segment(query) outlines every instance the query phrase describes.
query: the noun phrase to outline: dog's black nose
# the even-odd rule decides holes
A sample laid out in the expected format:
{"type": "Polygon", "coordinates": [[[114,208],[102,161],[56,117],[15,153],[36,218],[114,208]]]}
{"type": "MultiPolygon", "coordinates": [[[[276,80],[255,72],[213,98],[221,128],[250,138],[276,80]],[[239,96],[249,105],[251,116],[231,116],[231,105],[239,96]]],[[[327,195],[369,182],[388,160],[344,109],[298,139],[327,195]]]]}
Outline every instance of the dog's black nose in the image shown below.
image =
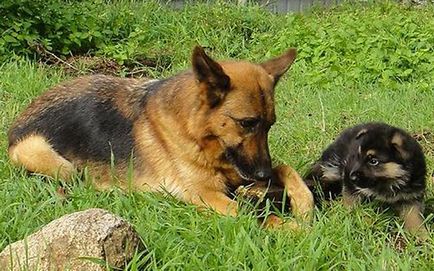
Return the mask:
{"type": "Polygon", "coordinates": [[[255,178],[259,180],[268,180],[270,179],[272,175],[272,171],[271,168],[261,168],[263,169],[258,169],[255,173],[255,178]]]}
{"type": "Polygon", "coordinates": [[[350,180],[355,181],[357,181],[359,179],[360,175],[361,174],[357,171],[351,171],[349,175],[350,180]]]}

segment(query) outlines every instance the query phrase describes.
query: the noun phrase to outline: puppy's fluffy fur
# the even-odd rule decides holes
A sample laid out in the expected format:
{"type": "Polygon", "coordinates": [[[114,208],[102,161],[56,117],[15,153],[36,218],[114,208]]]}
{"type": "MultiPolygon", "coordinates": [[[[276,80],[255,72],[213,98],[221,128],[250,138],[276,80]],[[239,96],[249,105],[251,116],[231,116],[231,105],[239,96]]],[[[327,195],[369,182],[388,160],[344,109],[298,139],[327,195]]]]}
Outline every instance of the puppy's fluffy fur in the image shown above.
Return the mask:
{"type": "Polygon", "coordinates": [[[305,179],[309,187],[313,190],[317,204],[324,200],[331,200],[341,195],[345,205],[349,207],[362,200],[376,200],[387,204],[395,208],[404,221],[404,225],[408,230],[426,235],[426,231],[422,226],[423,221],[421,216],[425,187],[426,165],[424,155],[420,146],[408,133],[401,129],[382,123],[366,123],[349,128],[343,131],[338,137],[323,153],[320,159],[312,166],[305,179]]]}

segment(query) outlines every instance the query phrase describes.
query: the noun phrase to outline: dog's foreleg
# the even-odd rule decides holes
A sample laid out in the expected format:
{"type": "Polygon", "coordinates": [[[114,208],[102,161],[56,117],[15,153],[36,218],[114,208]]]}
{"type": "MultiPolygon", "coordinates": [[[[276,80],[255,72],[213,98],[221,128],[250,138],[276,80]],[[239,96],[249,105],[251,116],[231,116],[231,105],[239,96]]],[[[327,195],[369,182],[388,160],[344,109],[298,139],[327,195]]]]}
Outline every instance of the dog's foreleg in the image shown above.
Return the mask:
{"type": "Polygon", "coordinates": [[[416,235],[423,240],[426,240],[429,236],[428,232],[423,224],[422,211],[422,204],[418,202],[412,203],[404,204],[394,207],[398,210],[399,215],[404,222],[404,228],[410,232],[416,235]]]}
{"type": "Polygon", "coordinates": [[[201,207],[205,207],[210,208],[220,214],[232,216],[237,216],[238,212],[237,202],[231,199],[222,192],[216,191],[207,191],[200,193],[196,198],[192,199],[192,203],[201,207]]]}
{"type": "Polygon", "coordinates": [[[295,217],[304,221],[311,221],[312,219],[314,204],[313,194],[298,173],[291,167],[286,165],[282,165],[277,167],[273,169],[274,173],[277,175],[277,179],[285,188],[289,197],[292,212],[295,217]]]}
{"type": "Polygon", "coordinates": [[[350,210],[353,210],[356,206],[360,204],[361,200],[362,200],[360,196],[352,193],[344,186],[342,192],[342,198],[344,207],[345,207],[350,210]]]}

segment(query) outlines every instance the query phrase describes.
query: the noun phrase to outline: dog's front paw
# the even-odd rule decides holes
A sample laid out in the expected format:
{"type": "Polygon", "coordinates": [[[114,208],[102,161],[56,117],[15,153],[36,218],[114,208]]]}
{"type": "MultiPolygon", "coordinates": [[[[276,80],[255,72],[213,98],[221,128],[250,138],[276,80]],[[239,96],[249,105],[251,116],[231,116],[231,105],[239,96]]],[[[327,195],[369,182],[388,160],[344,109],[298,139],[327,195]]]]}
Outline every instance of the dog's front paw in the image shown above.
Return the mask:
{"type": "Polygon", "coordinates": [[[311,221],[313,216],[314,204],[313,194],[309,189],[306,184],[297,172],[291,167],[287,165],[282,165],[273,169],[276,175],[278,180],[285,188],[290,199],[291,209],[294,216],[298,219],[302,219],[305,221],[311,221]]]}
{"type": "Polygon", "coordinates": [[[265,229],[276,230],[288,230],[294,232],[301,232],[306,229],[307,225],[306,225],[305,221],[301,221],[296,219],[294,220],[285,220],[276,215],[272,214],[269,214],[264,220],[262,225],[265,229]]]}

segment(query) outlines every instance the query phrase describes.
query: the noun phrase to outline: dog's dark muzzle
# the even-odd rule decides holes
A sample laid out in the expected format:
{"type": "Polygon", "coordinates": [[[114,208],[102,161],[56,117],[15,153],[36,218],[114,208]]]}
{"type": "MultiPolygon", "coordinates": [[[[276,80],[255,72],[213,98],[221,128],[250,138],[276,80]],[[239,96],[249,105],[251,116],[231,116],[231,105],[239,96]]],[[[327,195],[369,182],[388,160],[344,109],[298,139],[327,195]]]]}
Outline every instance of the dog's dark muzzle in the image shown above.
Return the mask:
{"type": "Polygon", "coordinates": [[[252,160],[242,156],[235,148],[228,148],[225,152],[225,157],[236,169],[240,176],[244,179],[262,181],[268,180],[272,177],[272,173],[271,160],[268,155],[265,159],[260,160],[256,159],[252,160]]]}
{"type": "Polygon", "coordinates": [[[272,170],[271,165],[270,167],[266,167],[258,168],[254,173],[254,179],[261,181],[266,181],[270,179],[271,179],[272,175],[272,170]]]}

